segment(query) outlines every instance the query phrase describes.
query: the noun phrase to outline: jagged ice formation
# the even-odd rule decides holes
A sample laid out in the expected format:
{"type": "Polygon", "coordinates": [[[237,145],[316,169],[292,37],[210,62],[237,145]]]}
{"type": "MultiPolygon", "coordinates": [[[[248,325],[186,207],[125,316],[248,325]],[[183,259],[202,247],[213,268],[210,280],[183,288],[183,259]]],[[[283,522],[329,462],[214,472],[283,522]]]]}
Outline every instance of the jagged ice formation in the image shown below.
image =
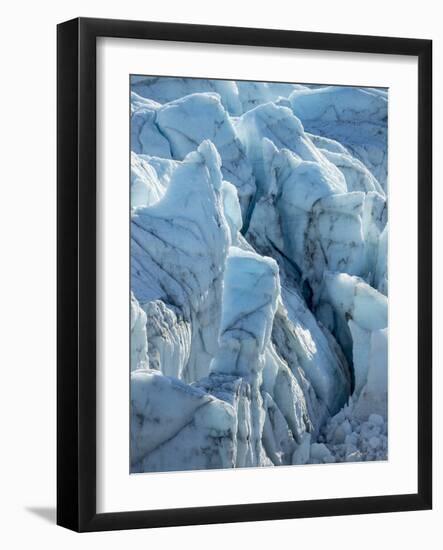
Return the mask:
{"type": "Polygon", "coordinates": [[[144,472],[376,460],[387,459],[387,296],[388,292],[387,155],[387,91],[379,89],[139,76],[131,80],[131,293],[130,302],[131,358],[131,472],[144,472]]]}

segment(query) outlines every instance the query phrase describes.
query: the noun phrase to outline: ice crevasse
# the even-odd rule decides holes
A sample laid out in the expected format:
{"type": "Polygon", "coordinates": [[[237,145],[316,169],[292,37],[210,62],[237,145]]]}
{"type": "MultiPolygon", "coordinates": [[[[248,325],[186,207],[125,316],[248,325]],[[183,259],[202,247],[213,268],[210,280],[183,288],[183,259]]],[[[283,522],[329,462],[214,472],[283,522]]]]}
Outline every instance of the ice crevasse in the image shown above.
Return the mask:
{"type": "Polygon", "coordinates": [[[180,79],[134,77],[131,88],[131,472],[141,472],[229,468],[387,459],[387,256],[386,93],[375,90],[180,79]]]}

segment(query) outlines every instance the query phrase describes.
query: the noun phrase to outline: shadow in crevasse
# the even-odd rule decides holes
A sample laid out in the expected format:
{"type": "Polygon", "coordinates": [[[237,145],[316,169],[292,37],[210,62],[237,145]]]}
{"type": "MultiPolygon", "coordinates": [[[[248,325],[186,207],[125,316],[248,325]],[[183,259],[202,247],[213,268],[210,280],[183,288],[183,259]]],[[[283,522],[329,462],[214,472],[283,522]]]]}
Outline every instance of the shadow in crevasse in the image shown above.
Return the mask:
{"type": "Polygon", "coordinates": [[[50,523],[55,524],[56,522],[56,507],[44,507],[34,506],[32,507],[26,507],[26,510],[30,513],[35,515],[41,518],[50,523]]]}

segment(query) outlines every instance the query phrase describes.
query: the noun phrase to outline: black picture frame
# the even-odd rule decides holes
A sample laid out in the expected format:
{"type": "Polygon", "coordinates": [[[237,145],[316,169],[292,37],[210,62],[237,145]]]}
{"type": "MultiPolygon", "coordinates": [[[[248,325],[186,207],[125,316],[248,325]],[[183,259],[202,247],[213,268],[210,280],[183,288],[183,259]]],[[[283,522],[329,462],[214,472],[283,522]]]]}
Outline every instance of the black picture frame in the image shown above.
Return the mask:
{"type": "Polygon", "coordinates": [[[168,23],[79,18],[59,24],[57,30],[57,112],[57,273],[57,524],[76,531],[92,531],[327,516],[431,509],[432,505],[432,163],[432,44],[430,40],[226,27],[168,23]],[[109,513],[96,513],[96,319],[96,74],[96,41],[98,37],[148,39],[202,43],[258,46],[348,52],[409,55],[418,57],[418,381],[418,490],[416,494],[234,505],[109,513]]]}

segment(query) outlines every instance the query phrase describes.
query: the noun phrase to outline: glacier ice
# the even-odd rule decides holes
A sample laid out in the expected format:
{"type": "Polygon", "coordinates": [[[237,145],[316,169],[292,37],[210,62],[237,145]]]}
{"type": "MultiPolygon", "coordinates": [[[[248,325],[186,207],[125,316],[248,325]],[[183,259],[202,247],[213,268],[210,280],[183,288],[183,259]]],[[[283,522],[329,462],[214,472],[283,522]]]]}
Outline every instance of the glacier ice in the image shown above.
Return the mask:
{"type": "Polygon", "coordinates": [[[171,158],[170,146],[167,140],[160,132],[156,124],[156,113],[161,106],[155,102],[151,101],[146,101],[138,97],[135,93],[131,93],[131,151],[136,153],[156,155],[166,158],[171,158]]]}
{"type": "Polygon", "coordinates": [[[297,90],[302,90],[307,88],[305,86],[298,84],[263,82],[237,81],[236,84],[238,91],[238,97],[241,105],[242,113],[243,113],[259,105],[271,102],[275,102],[277,103],[281,100],[287,99],[291,93],[297,90]]]}
{"type": "Polygon", "coordinates": [[[153,300],[146,303],[144,307],[144,312],[146,316],[146,337],[149,349],[149,367],[160,371],[166,375],[175,377],[179,379],[183,377],[184,370],[188,362],[190,354],[191,332],[191,325],[190,321],[186,321],[179,311],[171,306],[169,307],[161,300],[153,300]]]}
{"type": "Polygon", "coordinates": [[[223,183],[220,167],[220,158],[213,144],[204,140],[196,151],[191,152],[175,170],[162,200],[150,206],[134,209],[131,225],[131,238],[132,290],[142,306],[154,300],[161,300],[173,310],[180,321],[190,323],[191,331],[190,355],[183,371],[183,378],[189,382],[205,374],[210,361],[217,348],[217,337],[221,305],[221,296],[224,266],[230,243],[230,230],[223,213],[223,183]]]}
{"type": "Polygon", "coordinates": [[[278,267],[275,261],[251,252],[232,246],[227,259],[224,277],[224,291],[222,299],[222,307],[220,329],[220,345],[211,367],[212,371],[226,374],[249,375],[262,370],[263,366],[265,346],[269,341],[280,288],[278,273],[278,267]]]}
{"type": "Polygon", "coordinates": [[[388,224],[386,224],[382,232],[380,233],[379,238],[377,249],[376,261],[374,275],[374,285],[379,291],[387,296],[388,292],[388,283],[387,264],[388,242],[388,224]]]}
{"type": "Polygon", "coordinates": [[[369,88],[140,76],[131,77],[131,308],[131,469],[132,473],[379,460],[387,459],[388,231],[387,173],[387,91],[369,88]]]}
{"type": "Polygon", "coordinates": [[[237,136],[232,123],[217,94],[208,94],[195,93],[162,106],[157,112],[156,123],[162,134],[168,138],[171,148],[172,158],[181,160],[189,153],[196,149],[201,142],[207,139],[215,145],[222,161],[221,170],[224,177],[237,188],[241,206],[245,214],[255,192],[255,183],[252,173],[252,168],[243,148],[242,144],[237,136]]]}
{"type": "Polygon", "coordinates": [[[337,273],[325,272],[325,284],[326,292],[330,302],[339,313],[348,320],[353,319],[360,327],[370,331],[382,329],[387,327],[387,319],[388,313],[387,302],[387,298],[359,278],[345,273],[337,273]]]}
{"type": "MultiPolygon", "coordinates": [[[[220,328],[219,333],[219,348],[211,363],[209,381],[212,392],[227,379],[235,382],[229,401],[235,408],[238,425],[236,437],[236,467],[257,466],[270,461],[264,449],[263,434],[265,418],[265,412],[261,390],[266,348],[269,344],[273,321],[280,289],[277,263],[273,260],[233,246],[230,250],[226,263],[220,328]]],[[[209,383],[204,380],[200,383],[205,386],[209,383]]]]}
{"type": "Polygon", "coordinates": [[[133,93],[144,98],[148,98],[163,105],[170,102],[195,93],[215,93],[219,95],[226,110],[232,115],[239,115],[243,112],[236,81],[213,80],[194,78],[172,78],[150,77],[142,76],[136,77],[132,76],[131,88],[133,93]]]}
{"type": "Polygon", "coordinates": [[[224,401],[216,399],[203,391],[188,385],[177,379],[163,375],[156,370],[142,369],[133,372],[131,378],[131,472],[222,468],[234,466],[235,447],[232,435],[235,431],[237,421],[232,407],[224,401]]]}
{"type": "Polygon", "coordinates": [[[131,317],[130,321],[131,337],[131,371],[150,367],[149,366],[148,346],[147,335],[147,320],[145,312],[142,309],[131,291],[131,317]]]}
{"type": "Polygon", "coordinates": [[[345,189],[344,176],[314,145],[309,137],[305,132],[299,119],[293,115],[288,107],[276,105],[275,103],[266,103],[247,112],[235,122],[235,128],[241,141],[244,145],[248,156],[251,161],[256,179],[259,195],[265,192],[269,183],[265,171],[265,165],[266,153],[269,147],[262,143],[265,139],[278,149],[287,149],[297,155],[300,159],[315,162],[322,166],[328,173],[332,183],[345,189]]]}
{"type": "Polygon", "coordinates": [[[151,164],[142,157],[131,151],[131,188],[130,192],[131,200],[131,208],[143,206],[148,206],[160,200],[164,193],[165,188],[151,164]]]}
{"type": "Polygon", "coordinates": [[[386,92],[367,88],[326,86],[319,89],[295,90],[289,98],[294,114],[300,119],[307,131],[338,141],[348,149],[352,155],[361,161],[371,172],[385,190],[387,183],[387,135],[388,97],[386,92]]]}

